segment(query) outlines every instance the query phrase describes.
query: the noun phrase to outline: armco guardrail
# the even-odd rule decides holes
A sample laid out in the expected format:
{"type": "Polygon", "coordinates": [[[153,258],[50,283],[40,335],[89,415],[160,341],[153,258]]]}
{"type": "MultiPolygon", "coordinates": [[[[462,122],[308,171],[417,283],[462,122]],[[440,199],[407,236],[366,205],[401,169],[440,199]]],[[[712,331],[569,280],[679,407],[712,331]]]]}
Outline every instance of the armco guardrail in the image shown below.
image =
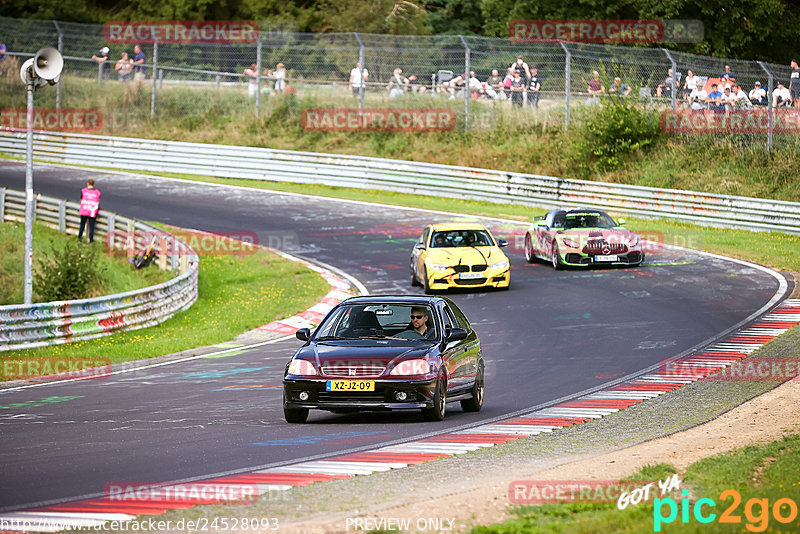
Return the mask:
{"type": "MultiPolygon", "coordinates": [[[[4,351],[39,347],[95,338],[121,331],[133,330],[157,324],[192,305],[197,299],[198,256],[189,246],[158,228],[105,211],[99,211],[95,232],[99,235],[109,236],[109,230],[114,231],[108,245],[124,247],[126,239],[137,234],[157,235],[162,238],[156,249],[169,252],[158,257],[160,266],[179,272],[178,276],[162,284],[132,291],[94,298],[23,305],[0,306],[0,352],[4,351]]],[[[78,203],[36,195],[35,217],[37,221],[67,233],[77,233],[79,224],[78,203]]],[[[25,195],[19,191],[0,189],[0,221],[24,221],[25,195]]]]}
{"type": "MultiPolygon", "coordinates": [[[[715,226],[786,232],[800,235],[800,203],[568,179],[528,174],[375,158],[219,145],[60,133],[39,133],[35,135],[34,154],[39,159],[63,163],[136,170],[171,172],[212,176],[378,189],[438,196],[548,207],[590,205],[642,216],[675,219],[715,226]]],[[[0,152],[24,156],[25,138],[23,133],[5,132],[0,135],[0,152]]]]}

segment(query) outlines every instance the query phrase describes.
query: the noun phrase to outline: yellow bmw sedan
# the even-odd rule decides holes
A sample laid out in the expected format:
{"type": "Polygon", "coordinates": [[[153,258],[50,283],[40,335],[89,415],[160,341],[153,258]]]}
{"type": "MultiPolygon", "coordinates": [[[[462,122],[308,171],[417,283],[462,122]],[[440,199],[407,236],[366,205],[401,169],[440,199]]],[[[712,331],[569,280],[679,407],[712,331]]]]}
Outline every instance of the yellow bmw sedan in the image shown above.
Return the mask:
{"type": "Polygon", "coordinates": [[[444,223],[427,225],[412,252],[410,263],[410,277],[412,285],[422,285],[426,293],[453,288],[490,287],[507,289],[510,284],[510,264],[507,256],[499,249],[508,245],[506,240],[495,240],[487,228],[480,223],[444,223]]]}

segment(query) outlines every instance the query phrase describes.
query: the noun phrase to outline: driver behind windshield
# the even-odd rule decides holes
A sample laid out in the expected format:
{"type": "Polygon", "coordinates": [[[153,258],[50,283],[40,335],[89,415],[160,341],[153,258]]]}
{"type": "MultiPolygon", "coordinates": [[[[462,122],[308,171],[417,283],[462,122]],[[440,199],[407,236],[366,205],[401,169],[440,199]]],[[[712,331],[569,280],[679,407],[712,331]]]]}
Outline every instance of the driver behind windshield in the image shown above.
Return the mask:
{"type": "Polygon", "coordinates": [[[398,338],[420,340],[430,340],[435,339],[435,330],[429,329],[427,324],[428,318],[428,312],[426,307],[412,307],[411,312],[411,321],[407,329],[393,336],[398,338]]]}

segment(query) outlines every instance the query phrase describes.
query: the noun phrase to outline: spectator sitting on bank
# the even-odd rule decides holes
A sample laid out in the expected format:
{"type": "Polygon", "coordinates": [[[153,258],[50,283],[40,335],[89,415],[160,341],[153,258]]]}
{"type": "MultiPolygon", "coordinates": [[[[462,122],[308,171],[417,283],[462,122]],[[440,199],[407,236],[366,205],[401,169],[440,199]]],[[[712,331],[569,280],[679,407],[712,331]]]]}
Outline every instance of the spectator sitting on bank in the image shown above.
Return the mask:
{"type": "Polygon", "coordinates": [[[6,60],[7,56],[7,48],[5,44],[4,43],[0,43],[0,63],[1,63],[6,60]]]}
{"type": "Polygon", "coordinates": [[[395,68],[393,74],[387,87],[387,91],[392,99],[393,98],[403,95],[409,82],[408,78],[402,77],[402,68],[395,68]]]}
{"type": "Polygon", "coordinates": [[[442,91],[450,95],[450,98],[454,98],[456,94],[457,89],[463,87],[467,78],[467,74],[468,73],[464,72],[446,82],[443,82],[441,86],[442,91]]]}
{"type": "Polygon", "coordinates": [[[427,90],[426,86],[419,83],[418,78],[416,74],[412,74],[407,78],[408,82],[408,88],[410,92],[415,93],[422,94],[427,90]]]}
{"type": "Polygon", "coordinates": [[[768,101],[767,100],[766,92],[761,85],[760,81],[756,81],[754,87],[749,94],[749,100],[755,105],[767,105],[768,101]]]}
{"type": "Polygon", "coordinates": [[[773,108],[782,107],[789,107],[791,104],[791,94],[789,90],[784,85],[782,81],[777,82],[778,87],[774,90],[772,95],[773,99],[773,108]]]}
{"type": "Polygon", "coordinates": [[[685,78],[683,87],[683,91],[684,98],[690,97],[691,93],[697,89],[700,82],[700,80],[694,73],[692,69],[688,69],[686,78],[685,78]]]}
{"type": "Polygon", "coordinates": [[[737,85],[732,90],[735,106],[735,107],[740,108],[748,108],[753,106],[747,95],[743,90],[741,86],[737,85]]]}
{"type": "Polygon", "coordinates": [[[538,106],[541,88],[541,79],[538,73],[538,68],[534,66],[530,68],[530,75],[527,86],[527,104],[538,108],[538,106]]]}
{"type": "Polygon", "coordinates": [[[503,81],[503,91],[509,93],[507,98],[510,98],[510,93],[511,87],[513,83],[514,77],[514,69],[509,67],[503,81]]]}
{"type": "Polygon", "coordinates": [[[118,81],[122,82],[126,82],[130,80],[133,67],[133,60],[129,58],[128,53],[126,52],[122,52],[122,56],[117,62],[115,66],[118,76],[118,81]]]}
{"type": "Polygon", "coordinates": [[[257,94],[258,86],[258,71],[257,64],[253,63],[250,67],[244,69],[244,75],[249,77],[248,90],[248,94],[251,98],[257,94]]]}
{"type": "Polygon", "coordinates": [[[588,101],[588,104],[599,104],[599,95],[604,94],[605,92],[605,88],[603,80],[601,79],[598,71],[594,69],[592,79],[589,80],[587,88],[588,93],[591,95],[588,101]]]}
{"type": "Polygon", "coordinates": [[[502,98],[503,80],[499,75],[498,69],[493,69],[491,76],[487,79],[485,83],[486,87],[486,94],[494,99],[498,99],[502,98]]]}
{"type": "Polygon", "coordinates": [[[609,88],[608,94],[616,94],[620,96],[627,96],[632,92],[632,88],[626,84],[622,82],[620,77],[615,77],[613,84],[609,88]]]}
{"type": "Polygon", "coordinates": [[[708,103],[708,94],[701,85],[700,87],[693,90],[689,96],[690,108],[695,111],[707,109],[708,103]]]}
{"type": "Polygon", "coordinates": [[[718,84],[712,84],[711,90],[712,91],[708,93],[706,101],[709,109],[715,112],[723,112],[725,108],[722,99],[723,95],[718,89],[718,84]]]}
{"type": "Polygon", "coordinates": [[[285,91],[287,87],[286,72],[284,64],[279,62],[276,66],[276,69],[273,74],[275,79],[274,88],[277,94],[281,94],[285,91]]]}
{"type": "Polygon", "coordinates": [[[721,82],[723,84],[733,84],[736,79],[734,75],[731,71],[731,67],[725,64],[724,71],[720,76],[721,82]]]}
{"type": "Polygon", "coordinates": [[[475,71],[470,71],[470,75],[469,79],[468,84],[469,89],[472,94],[469,96],[476,98],[483,95],[484,91],[483,84],[479,80],[476,75],[475,71]]]}
{"type": "Polygon", "coordinates": [[[664,83],[657,86],[656,93],[656,97],[662,97],[671,98],[673,94],[672,88],[673,86],[673,70],[670,68],[665,79],[664,83]]]}
{"type": "Polygon", "coordinates": [[[733,110],[735,106],[735,99],[731,89],[730,85],[725,85],[722,96],[720,99],[721,104],[722,104],[725,111],[728,112],[733,110]]]}

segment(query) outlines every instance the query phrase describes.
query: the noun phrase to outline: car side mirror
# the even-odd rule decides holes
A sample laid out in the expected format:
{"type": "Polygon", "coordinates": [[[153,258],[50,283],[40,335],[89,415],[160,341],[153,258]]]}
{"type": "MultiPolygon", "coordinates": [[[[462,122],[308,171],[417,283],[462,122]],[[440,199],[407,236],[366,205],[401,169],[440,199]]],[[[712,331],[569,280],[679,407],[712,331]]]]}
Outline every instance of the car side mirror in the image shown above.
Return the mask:
{"type": "Polygon", "coordinates": [[[501,247],[507,247],[508,245],[508,241],[504,239],[498,239],[498,246],[501,247]]]}
{"type": "Polygon", "coordinates": [[[446,335],[445,342],[459,341],[465,339],[468,335],[467,329],[459,328],[454,328],[446,331],[446,335]]]}
{"type": "Polygon", "coordinates": [[[415,244],[414,249],[417,250],[425,250],[426,248],[425,244],[419,242],[415,244]]]}
{"type": "Polygon", "coordinates": [[[308,328],[302,328],[296,331],[296,338],[299,340],[304,341],[308,341],[310,338],[310,329],[308,328]]]}
{"type": "Polygon", "coordinates": [[[617,220],[619,226],[621,226],[625,225],[627,221],[623,218],[619,218],[618,221],[617,220]]]}

